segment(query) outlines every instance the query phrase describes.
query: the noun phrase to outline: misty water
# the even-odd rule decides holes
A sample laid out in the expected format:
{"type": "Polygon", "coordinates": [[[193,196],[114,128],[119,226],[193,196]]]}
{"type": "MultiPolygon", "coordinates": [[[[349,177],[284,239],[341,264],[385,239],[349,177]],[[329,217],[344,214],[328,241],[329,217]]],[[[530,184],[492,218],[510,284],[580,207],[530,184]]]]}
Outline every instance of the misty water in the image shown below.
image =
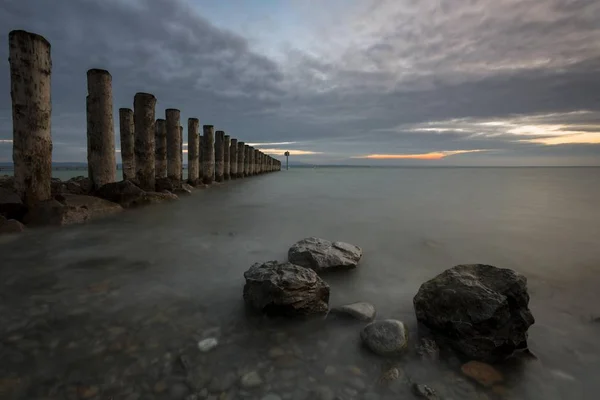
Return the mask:
{"type": "Polygon", "coordinates": [[[0,399],[163,399],[194,398],[261,399],[269,393],[284,399],[382,399],[413,398],[408,381],[428,384],[444,399],[597,399],[600,392],[600,323],[594,319],[600,315],[600,168],[298,168],[199,190],[177,202],[138,209],[79,226],[33,230],[20,235],[0,238],[0,399]],[[529,329],[529,346],[538,359],[497,366],[505,375],[505,384],[493,391],[466,380],[460,373],[461,360],[453,356],[436,363],[421,359],[413,348],[419,341],[412,300],[421,284],[447,268],[464,263],[485,263],[518,271],[527,276],[535,324],[529,329]],[[384,360],[361,348],[359,333],[365,323],[326,318],[299,320],[266,318],[245,310],[242,298],[243,272],[256,262],[285,259],[290,244],[309,235],[361,245],[365,253],[358,269],[325,276],[331,287],[330,306],[365,300],[376,306],[379,318],[397,318],[409,325],[411,346],[406,355],[394,360],[384,360]],[[397,382],[381,382],[381,375],[393,363],[403,374],[397,382]],[[254,371],[262,382],[255,388],[244,388],[239,377],[254,371]],[[198,350],[198,341],[210,337],[218,338],[217,348],[205,353],[198,350]]]}

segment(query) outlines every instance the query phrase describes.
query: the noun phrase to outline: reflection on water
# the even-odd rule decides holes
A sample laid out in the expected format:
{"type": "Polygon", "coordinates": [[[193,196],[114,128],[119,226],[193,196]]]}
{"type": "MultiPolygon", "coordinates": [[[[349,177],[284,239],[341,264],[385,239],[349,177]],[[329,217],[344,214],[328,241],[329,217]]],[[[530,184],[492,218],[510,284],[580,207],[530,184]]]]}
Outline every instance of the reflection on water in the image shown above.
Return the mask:
{"type": "Polygon", "coordinates": [[[444,399],[598,399],[600,364],[600,324],[592,320],[599,316],[600,224],[600,169],[464,169],[320,169],[292,170],[200,190],[178,202],[133,211],[82,226],[32,231],[17,237],[0,237],[0,398],[17,399],[140,399],[219,398],[278,399],[332,398],[351,399],[391,399],[412,397],[410,382],[429,385],[444,399]],[[491,389],[478,386],[459,374],[462,361],[452,356],[440,362],[423,360],[414,347],[419,343],[411,300],[421,283],[445,269],[460,263],[485,263],[518,270],[528,276],[532,311],[537,320],[530,330],[530,346],[539,361],[500,366],[505,382],[491,389]],[[331,306],[361,300],[375,304],[379,317],[403,319],[411,330],[412,345],[406,356],[386,361],[363,350],[359,342],[360,323],[328,319],[297,321],[264,318],[245,311],[242,300],[243,272],[254,262],[284,258],[290,244],[308,235],[355,243],[365,250],[359,269],[325,277],[331,286],[331,306]],[[218,338],[219,346],[206,353],[199,351],[197,342],[208,337],[218,338]]]}

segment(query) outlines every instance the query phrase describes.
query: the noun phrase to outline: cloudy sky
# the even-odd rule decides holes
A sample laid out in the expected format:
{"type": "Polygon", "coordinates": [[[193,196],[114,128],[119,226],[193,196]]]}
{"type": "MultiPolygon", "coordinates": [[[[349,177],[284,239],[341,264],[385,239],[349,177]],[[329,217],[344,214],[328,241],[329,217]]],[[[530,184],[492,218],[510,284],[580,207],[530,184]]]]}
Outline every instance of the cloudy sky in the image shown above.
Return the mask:
{"type": "Polygon", "coordinates": [[[165,108],[180,108],[184,127],[192,116],[275,155],[289,149],[296,160],[311,163],[441,165],[600,165],[600,2],[596,0],[166,0],[1,0],[0,23],[4,40],[0,54],[0,161],[11,161],[12,135],[8,54],[8,31],[21,28],[43,35],[51,42],[53,64],[52,87],[53,104],[52,129],[55,161],[86,161],[86,127],[85,118],[86,70],[101,67],[112,72],[116,132],[118,145],[118,107],[132,107],[135,92],[151,92],[158,98],[157,117],[164,117],[165,108]]]}

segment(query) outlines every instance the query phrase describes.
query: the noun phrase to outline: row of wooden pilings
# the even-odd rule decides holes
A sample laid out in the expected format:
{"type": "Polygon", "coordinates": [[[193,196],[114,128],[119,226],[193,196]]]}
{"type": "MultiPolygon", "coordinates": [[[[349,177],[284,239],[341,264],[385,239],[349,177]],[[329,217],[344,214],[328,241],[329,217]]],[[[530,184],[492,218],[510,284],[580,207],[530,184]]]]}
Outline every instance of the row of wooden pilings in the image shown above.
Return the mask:
{"type": "MultiPolygon", "coordinates": [[[[25,204],[29,206],[51,198],[52,158],[51,117],[51,45],[43,36],[20,30],[9,33],[12,108],[13,112],[13,153],[15,188],[25,204]]],[[[167,108],[164,119],[156,119],[156,96],[146,93],[138,93],[134,95],[133,109],[119,108],[119,121],[123,178],[132,180],[144,190],[155,191],[157,179],[168,178],[175,186],[183,181],[183,128],[180,124],[180,110],[167,108]]],[[[188,181],[191,185],[204,184],[245,177],[281,170],[280,161],[220,131],[215,131],[212,125],[203,125],[203,134],[199,136],[199,119],[188,118],[188,181]]],[[[87,72],[87,149],[88,173],[93,189],[116,181],[117,172],[113,113],[112,78],[108,70],[92,69],[87,72]]]]}

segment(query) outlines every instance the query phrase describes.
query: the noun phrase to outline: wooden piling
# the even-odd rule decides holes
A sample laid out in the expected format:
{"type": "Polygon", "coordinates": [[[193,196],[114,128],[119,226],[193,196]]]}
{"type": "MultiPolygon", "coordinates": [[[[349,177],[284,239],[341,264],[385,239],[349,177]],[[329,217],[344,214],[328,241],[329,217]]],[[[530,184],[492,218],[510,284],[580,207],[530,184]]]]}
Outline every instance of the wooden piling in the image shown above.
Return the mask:
{"type": "Polygon", "coordinates": [[[198,173],[199,175],[199,183],[201,183],[203,179],[203,136],[199,134],[198,138],[199,156],[199,163],[198,161],[199,169],[198,173]]]}
{"type": "Polygon", "coordinates": [[[237,168],[238,168],[237,172],[238,178],[244,178],[245,176],[244,170],[245,156],[245,143],[240,141],[239,143],[238,141],[238,151],[237,155],[238,159],[238,164],[237,168]]]}
{"type": "Polygon", "coordinates": [[[181,137],[180,120],[180,110],[176,109],[167,109],[165,112],[166,119],[167,139],[167,175],[170,181],[176,186],[181,183],[182,156],[181,145],[182,141],[181,137]]]}
{"type": "Polygon", "coordinates": [[[246,177],[250,176],[250,146],[245,144],[244,149],[244,176],[246,177]]]}
{"type": "Polygon", "coordinates": [[[196,118],[189,118],[188,121],[188,182],[194,186],[198,184],[199,176],[199,147],[198,142],[199,132],[198,134],[199,126],[199,120],[196,118]]]}
{"type": "Polygon", "coordinates": [[[166,119],[157,119],[155,127],[155,176],[157,179],[166,178],[167,176],[167,136],[166,119]]]}
{"type": "Polygon", "coordinates": [[[215,167],[215,149],[214,147],[215,143],[214,128],[212,125],[203,125],[203,132],[202,154],[203,162],[203,184],[210,184],[214,181],[215,167]]]}
{"type": "Polygon", "coordinates": [[[215,182],[223,182],[224,162],[224,131],[216,131],[215,138],[215,182]]]}
{"type": "Polygon", "coordinates": [[[144,190],[151,191],[155,191],[155,113],[156,97],[151,94],[145,93],[136,93],[134,99],[134,119],[136,180],[140,188],[144,190]]]}
{"type": "Polygon", "coordinates": [[[123,179],[128,180],[135,179],[135,165],[134,142],[134,125],[133,110],[126,108],[119,108],[119,115],[120,141],[122,163],[123,179]]]}
{"type": "Polygon", "coordinates": [[[238,143],[237,139],[233,138],[231,139],[230,150],[230,179],[237,179],[238,177],[238,143]]]}
{"type": "Polygon", "coordinates": [[[180,139],[180,147],[179,145],[180,153],[181,164],[180,173],[180,183],[184,181],[183,175],[184,176],[183,170],[184,170],[183,160],[184,158],[183,153],[184,155],[183,148],[183,126],[180,125],[179,129],[180,131],[179,137],[180,139]]]}
{"type": "Polygon", "coordinates": [[[231,139],[229,135],[225,135],[224,137],[224,141],[223,145],[224,151],[223,173],[223,179],[225,180],[229,180],[230,178],[230,157],[231,139]]]}
{"type": "Polygon", "coordinates": [[[112,77],[108,71],[100,69],[89,69],[87,73],[87,84],[88,94],[86,98],[87,133],[87,150],[88,174],[93,190],[97,189],[106,184],[116,182],[116,167],[114,133],[113,107],[112,96],[112,77]]]}
{"type": "Polygon", "coordinates": [[[51,119],[51,71],[52,65],[50,44],[43,36],[20,30],[9,32],[9,58],[11,82],[12,115],[13,129],[13,159],[14,165],[15,189],[25,204],[30,207],[34,206],[37,202],[51,199],[52,158],[51,119]]]}

